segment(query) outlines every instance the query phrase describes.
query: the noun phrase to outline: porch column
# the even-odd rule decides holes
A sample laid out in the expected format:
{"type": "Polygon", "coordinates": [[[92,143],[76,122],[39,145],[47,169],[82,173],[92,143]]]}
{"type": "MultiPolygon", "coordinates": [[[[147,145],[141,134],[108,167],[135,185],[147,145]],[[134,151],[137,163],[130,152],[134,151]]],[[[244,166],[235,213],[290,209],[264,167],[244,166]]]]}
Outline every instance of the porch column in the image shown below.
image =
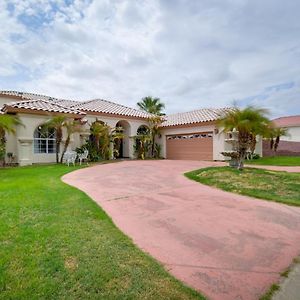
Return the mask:
{"type": "Polygon", "coordinates": [[[18,152],[18,162],[20,166],[22,166],[31,165],[33,161],[32,159],[33,151],[33,147],[32,149],[33,140],[31,139],[21,138],[19,139],[18,152]]]}
{"type": "Polygon", "coordinates": [[[110,146],[109,144],[110,151],[110,155],[109,159],[112,160],[115,158],[114,155],[114,142],[110,141],[110,146]]]}
{"type": "Polygon", "coordinates": [[[134,159],[135,157],[134,148],[134,144],[135,142],[133,137],[129,137],[128,141],[129,145],[129,158],[134,159]]]}

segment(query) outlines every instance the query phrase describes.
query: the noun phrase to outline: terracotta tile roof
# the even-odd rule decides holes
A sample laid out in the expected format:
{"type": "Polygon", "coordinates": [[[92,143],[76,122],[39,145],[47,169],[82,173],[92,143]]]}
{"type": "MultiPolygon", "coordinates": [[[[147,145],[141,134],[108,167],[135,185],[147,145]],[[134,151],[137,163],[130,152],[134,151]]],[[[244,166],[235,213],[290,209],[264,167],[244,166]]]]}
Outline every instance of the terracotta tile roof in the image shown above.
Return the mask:
{"type": "Polygon", "coordinates": [[[151,116],[151,114],[135,109],[124,106],[116,103],[101,99],[96,99],[92,100],[79,103],[71,107],[79,109],[83,111],[90,112],[95,112],[111,114],[127,116],[142,118],[147,118],[151,116]]]}
{"type": "Polygon", "coordinates": [[[166,121],[162,123],[162,127],[166,127],[173,126],[189,124],[205,122],[214,121],[218,119],[228,111],[232,109],[230,108],[215,108],[217,109],[209,108],[204,108],[206,109],[201,109],[193,111],[181,113],[174,114],[166,116],[166,121]]]}
{"type": "Polygon", "coordinates": [[[80,102],[82,103],[86,101],[67,100],[65,99],[55,99],[51,101],[55,102],[57,104],[67,107],[74,107],[80,102]]]}
{"type": "Polygon", "coordinates": [[[15,91],[0,91],[0,96],[3,95],[11,96],[26,100],[38,100],[55,101],[59,102],[66,101],[72,101],[76,102],[75,100],[71,100],[61,99],[45,95],[38,94],[32,93],[23,92],[15,91]]]}
{"type": "Polygon", "coordinates": [[[287,127],[300,126],[300,115],[296,115],[294,116],[290,116],[277,118],[271,121],[275,124],[276,127],[287,127]]]}
{"type": "MultiPolygon", "coordinates": [[[[140,118],[147,118],[152,115],[145,112],[116,103],[109,101],[101,99],[97,99],[85,101],[78,101],[65,99],[61,99],[48,96],[30,93],[21,92],[13,91],[0,91],[0,96],[3,95],[18,97],[22,100],[42,100],[57,104],[63,107],[67,110],[68,109],[73,109],[82,111],[87,112],[95,112],[111,114],[116,115],[133,117],[140,118]]],[[[41,104],[42,107],[46,105],[41,104]]]]}
{"type": "Polygon", "coordinates": [[[45,100],[37,99],[39,100],[25,100],[16,102],[12,102],[4,105],[3,110],[8,110],[8,112],[10,108],[19,109],[25,109],[39,111],[51,112],[62,113],[73,114],[82,115],[82,116],[87,114],[79,110],[62,106],[54,102],[45,100]]]}

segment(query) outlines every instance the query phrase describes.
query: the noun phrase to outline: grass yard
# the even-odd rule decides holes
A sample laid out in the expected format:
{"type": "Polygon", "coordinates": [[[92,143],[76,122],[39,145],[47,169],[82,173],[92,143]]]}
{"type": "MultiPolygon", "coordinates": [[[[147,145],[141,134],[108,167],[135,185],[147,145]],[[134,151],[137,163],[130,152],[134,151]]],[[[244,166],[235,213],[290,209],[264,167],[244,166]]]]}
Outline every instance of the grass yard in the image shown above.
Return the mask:
{"type": "Polygon", "coordinates": [[[288,156],[275,156],[273,157],[261,157],[263,158],[256,159],[249,161],[245,161],[245,164],[267,165],[280,166],[300,166],[300,156],[296,157],[288,156]]]}
{"type": "Polygon", "coordinates": [[[75,168],[59,165],[0,169],[0,299],[158,299],[205,299],[198,293],[182,284],[166,272],[160,264],[137,248],[128,237],[115,227],[110,218],[84,193],[61,182],[60,177],[75,168]]]}
{"type": "Polygon", "coordinates": [[[210,168],[202,169],[186,173],[184,174],[189,178],[204,184],[212,186],[231,192],[254,197],[283,203],[291,205],[300,206],[300,173],[293,173],[270,171],[261,169],[247,168],[241,171],[228,167],[212,167],[210,168]]]}

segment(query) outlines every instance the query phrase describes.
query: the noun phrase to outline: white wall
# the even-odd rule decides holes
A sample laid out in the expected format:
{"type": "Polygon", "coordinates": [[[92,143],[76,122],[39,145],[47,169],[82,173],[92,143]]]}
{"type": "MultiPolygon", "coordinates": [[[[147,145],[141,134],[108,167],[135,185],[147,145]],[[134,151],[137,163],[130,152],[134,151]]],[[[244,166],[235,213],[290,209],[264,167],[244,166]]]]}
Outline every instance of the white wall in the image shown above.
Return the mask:
{"type": "MultiPolygon", "coordinates": [[[[25,165],[29,165],[33,163],[51,163],[56,161],[56,157],[55,153],[48,154],[34,153],[34,132],[37,127],[43,124],[51,118],[51,115],[43,115],[18,113],[18,115],[21,121],[25,126],[17,126],[16,131],[16,135],[7,135],[7,139],[6,152],[11,152],[16,156],[16,160],[21,166],[25,165]]],[[[74,150],[82,145],[85,141],[89,134],[89,125],[97,119],[106,123],[113,129],[119,121],[128,122],[129,125],[125,133],[128,136],[123,140],[124,156],[128,155],[128,157],[134,158],[133,141],[131,137],[137,135],[137,129],[142,125],[147,125],[147,120],[142,120],[128,119],[121,117],[105,117],[101,116],[87,115],[86,118],[88,122],[83,128],[82,132],[73,134],[68,149],[70,150],[74,150]]],[[[60,151],[62,151],[66,137],[66,133],[64,130],[63,135],[63,140],[60,151]]]]}
{"type": "Polygon", "coordinates": [[[300,142],[300,126],[290,127],[286,128],[287,130],[287,135],[280,138],[280,140],[285,141],[287,141],[300,142]]]}

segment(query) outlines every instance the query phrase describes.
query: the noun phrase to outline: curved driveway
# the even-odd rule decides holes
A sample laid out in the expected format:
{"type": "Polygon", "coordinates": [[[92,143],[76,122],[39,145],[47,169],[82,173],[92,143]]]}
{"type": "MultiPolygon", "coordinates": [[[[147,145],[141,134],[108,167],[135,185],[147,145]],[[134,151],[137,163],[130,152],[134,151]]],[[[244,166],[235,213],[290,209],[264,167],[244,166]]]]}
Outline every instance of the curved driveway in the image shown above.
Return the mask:
{"type": "Polygon", "coordinates": [[[221,163],[186,161],[128,161],[96,166],[75,171],[64,176],[63,181],[84,191],[108,213],[119,228],[133,239],[137,245],[160,261],[172,274],[212,299],[258,299],[269,287],[273,283],[279,279],[279,273],[285,269],[300,252],[300,208],[255,199],[226,192],[188,180],[181,174],[194,169],[215,165],[223,165],[221,163]]]}

